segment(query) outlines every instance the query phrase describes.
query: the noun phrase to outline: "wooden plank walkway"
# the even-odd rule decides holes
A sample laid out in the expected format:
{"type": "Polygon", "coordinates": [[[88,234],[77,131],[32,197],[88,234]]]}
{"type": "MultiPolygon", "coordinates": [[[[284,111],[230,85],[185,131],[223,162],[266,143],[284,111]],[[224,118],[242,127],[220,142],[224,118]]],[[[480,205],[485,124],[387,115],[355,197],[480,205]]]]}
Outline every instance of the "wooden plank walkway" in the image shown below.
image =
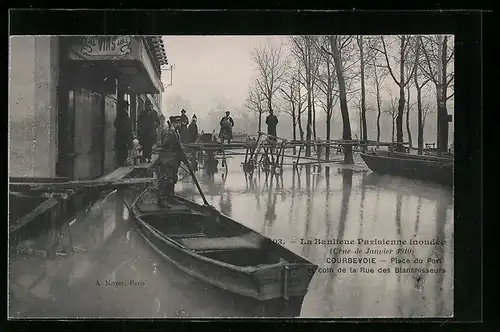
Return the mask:
{"type": "Polygon", "coordinates": [[[152,164],[158,159],[158,155],[154,154],[153,156],[152,154],[152,162],[150,163],[142,163],[138,165],[123,166],[116,169],[112,172],[97,179],[103,181],[118,180],[123,178],[129,174],[135,169],[146,169],[151,168],[152,164]]]}
{"type": "Polygon", "coordinates": [[[96,188],[98,187],[102,189],[109,188],[111,189],[123,186],[152,183],[155,179],[151,178],[138,178],[126,179],[120,178],[122,179],[98,180],[89,180],[73,181],[58,183],[10,183],[8,188],[12,191],[19,191],[23,192],[28,191],[30,192],[35,191],[50,191],[73,190],[85,188],[96,188]]]}
{"type": "Polygon", "coordinates": [[[17,230],[31,222],[41,214],[45,212],[50,209],[54,208],[59,203],[55,196],[47,199],[33,210],[19,219],[13,223],[9,225],[9,234],[17,230]]]}

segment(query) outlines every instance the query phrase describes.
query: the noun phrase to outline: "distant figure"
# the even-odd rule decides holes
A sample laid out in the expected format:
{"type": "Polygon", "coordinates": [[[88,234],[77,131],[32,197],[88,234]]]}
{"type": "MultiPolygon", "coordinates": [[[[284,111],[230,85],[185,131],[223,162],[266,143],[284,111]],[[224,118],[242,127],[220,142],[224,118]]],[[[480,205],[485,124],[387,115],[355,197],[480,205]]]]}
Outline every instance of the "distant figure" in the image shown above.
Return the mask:
{"type": "Polygon", "coordinates": [[[115,144],[116,158],[117,166],[122,166],[126,165],[127,160],[129,151],[132,147],[132,124],[129,116],[127,111],[129,105],[127,101],[121,100],[118,104],[118,109],[116,118],[114,122],[115,130],[115,144]]]}
{"type": "Polygon", "coordinates": [[[271,113],[267,116],[266,120],[267,128],[268,126],[267,134],[273,136],[272,140],[276,140],[277,132],[276,133],[276,129],[278,122],[278,120],[274,113],[272,109],[268,112],[271,113]]]}
{"type": "Polygon", "coordinates": [[[192,121],[189,125],[188,129],[187,130],[188,142],[191,143],[195,143],[198,138],[198,134],[197,119],[196,115],[193,115],[192,120],[192,121]]]}
{"type": "Polygon", "coordinates": [[[220,124],[221,128],[220,130],[219,137],[224,145],[224,140],[227,140],[229,144],[230,143],[232,138],[232,127],[234,126],[234,122],[232,118],[230,116],[230,112],[226,110],[226,115],[221,119],[220,124]]]}
{"type": "Polygon", "coordinates": [[[151,162],[152,156],[152,147],[156,142],[158,137],[157,134],[157,129],[160,125],[160,121],[157,112],[153,108],[151,102],[147,101],[145,106],[145,110],[141,112],[138,121],[138,130],[139,140],[141,145],[143,149],[143,158],[145,158],[147,162],[151,162]]]}
{"type": "Polygon", "coordinates": [[[180,122],[180,126],[179,130],[181,141],[182,142],[187,142],[188,140],[188,133],[187,129],[189,122],[189,120],[184,109],[181,110],[180,122]]]}

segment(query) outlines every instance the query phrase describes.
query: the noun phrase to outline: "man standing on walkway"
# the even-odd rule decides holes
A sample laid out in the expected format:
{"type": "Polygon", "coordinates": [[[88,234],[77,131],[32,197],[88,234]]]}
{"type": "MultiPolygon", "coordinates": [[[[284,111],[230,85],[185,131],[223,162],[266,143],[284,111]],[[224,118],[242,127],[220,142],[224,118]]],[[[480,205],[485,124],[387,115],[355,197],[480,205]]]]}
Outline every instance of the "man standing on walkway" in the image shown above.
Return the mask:
{"type": "Polygon", "coordinates": [[[178,131],[181,125],[181,116],[172,116],[169,118],[171,126],[163,128],[161,148],[157,164],[157,170],[159,182],[158,205],[165,208],[171,208],[174,200],[174,187],[178,180],[178,171],[181,161],[184,161],[184,155],[180,143],[180,136],[178,131]]]}
{"type": "Polygon", "coordinates": [[[270,109],[269,114],[266,119],[266,123],[268,128],[267,134],[271,136],[273,136],[272,140],[276,141],[276,138],[277,134],[276,129],[278,122],[278,120],[274,113],[272,109],[270,109]]]}
{"type": "Polygon", "coordinates": [[[128,156],[128,152],[132,147],[132,124],[129,116],[127,112],[129,106],[128,102],[124,100],[119,100],[118,105],[117,114],[114,122],[115,130],[115,143],[114,141],[115,149],[117,166],[125,166],[128,156]]]}
{"type": "Polygon", "coordinates": [[[187,127],[188,129],[189,120],[184,109],[182,109],[181,112],[181,118],[180,122],[181,122],[179,130],[181,141],[182,142],[186,142],[188,138],[188,132],[187,127]]]}
{"type": "Polygon", "coordinates": [[[231,143],[232,135],[232,129],[234,126],[234,122],[231,116],[229,111],[226,111],[225,116],[221,119],[220,124],[221,129],[220,127],[219,139],[220,138],[222,143],[224,144],[224,141],[227,140],[229,145],[230,141],[231,143]]]}
{"type": "Polygon", "coordinates": [[[153,146],[156,142],[157,138],[157,129],[160,125],[160,121],[157,112],[153,108],[151,103],[148,99],[145,106],[145,110],[140,114],[138,121],[138,125],[139,129],[138,131],[140,144],[143,148],[143,156],[147,162],[151,162],[152,156],[152,150],[153,146]]]}

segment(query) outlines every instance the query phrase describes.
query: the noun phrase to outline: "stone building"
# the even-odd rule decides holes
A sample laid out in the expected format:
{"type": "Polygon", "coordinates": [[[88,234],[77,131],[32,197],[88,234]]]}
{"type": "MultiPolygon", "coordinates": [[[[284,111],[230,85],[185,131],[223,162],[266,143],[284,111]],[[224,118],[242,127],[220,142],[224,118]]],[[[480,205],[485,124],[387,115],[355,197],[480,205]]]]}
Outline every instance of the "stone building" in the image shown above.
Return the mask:
{"type": "Polygon", "coordinates": [[[12,36],[10,40],[9,83],[9,177],[67,177],[74,180],[96,178],[115,169],[114,136],[114,123],[118,100],[124,99],[130,102],[129,113],[136,131],[138,114],[143,110],[146,99],[151,101],[155,110],[161,115],[161,95],[163,91],[161,80],[161,66],[168,64],[161,36],[18,36],[12,36]]]}

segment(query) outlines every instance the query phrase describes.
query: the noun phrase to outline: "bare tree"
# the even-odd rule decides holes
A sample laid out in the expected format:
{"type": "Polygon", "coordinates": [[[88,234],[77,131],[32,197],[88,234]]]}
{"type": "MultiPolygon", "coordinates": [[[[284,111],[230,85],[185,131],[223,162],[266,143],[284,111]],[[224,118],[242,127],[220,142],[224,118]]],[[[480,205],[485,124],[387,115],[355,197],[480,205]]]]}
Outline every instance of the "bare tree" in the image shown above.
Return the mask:
{"type": "Polygon", "coordinates": [[[256,85],[250,87],[246,101],[245,107],[250,110],[258,113],[258,131],[261,132],[262,130],[262,115],[264,112],[263,106],[266,99],[260,87],[256,85]]]}
{"type": "Polygon", "coordinates": [[[363,141],[365,127],[363,124],[364,120],[366,123],[366,113],[371,111],[372,109],[370,106],[365,104],[364,108],[363,105],[362,97],[358,96],[358,98],[355,98],[352,102],[357,111],[357,113],[359,124],[359,139],[363,141]]]}
{"type": "Polygon", "coordinates": [[[408,66],[408,56],[411,51],[412,41],[413,37],[406,35],[395,36],[395,41],[398,45],[398,52],[397,56],[392,56],[390,51],[395,48],[393,44],[386,43],[387,36],[381,36],[380,41],[382,45],[382,50],[376,46],[372,48],[383,55],[385,59],[385,66],[393,80],[399,88],[398,110],[396,120],[396,132],[397,150],[401,152],[403,151],[403,117],[405,105],[405,89],[412,77],[416,66],[408,66]],[[392,68],[399,68],[399,78],[397,78],[395,69],[392,68]],[[409,72],[405,70],[409,68],[409,72]]]}
{"type": "Polygon", "coordinates": [[[421,154],[423,153],[423,131],[425,119],[424,121],[423,117],[422,94],[422,90],[426,84],[431,80],[425,77],[422,81],[422,73],[421,68],[423,59],[421,49],[421,36],[417,36],[415,43],[415,49],[414,53],[416,66],[414,74],[414,84],[417,94],[416,98],[417,100],[417,109],[418,113],[417,117],[418,125],[418,136],[417,141],[418,149],[418,153],[421,154]]]}
{"type": "Polygon", "coordinates": [[[452,64],[454,60],[454,48],[452,44],[451,48],[451,52],[448,48],[449,36],[437,35],[435,36],[426,36],[421,38],[421,50],[424,56],[424,60],[419,67],[428,79],[434,83],[436,90],[437,110],[437,147],[439,152],[446,152],[448,147],[448,116],[446,104],[449,99],[454,96],[454,92],[448,93],[454,89],[454,72],[452,64]],[[452,70],[448,71],[450,66],[452,70]]]}
{"type": "Polygon", "coordinates": [[[410,147],[412,147],[412,138],[410,124],[410,110],[413,108],[414,104],[410,105],[411,93],[411,84],[406,85],[406,96],[407,94],[406,101],[406,126],[408,141],[410,147]]]}
{"type": "Polygon", "coordinates": [[[259,88],[267,103],[267,107],[269,110],[273,109],[273,98],[282,85],[283,79],[286,73],[287,61],[283,56],[282,45],[276,45],[268,41],[267,43],[251,51],[251,58],[254,62],[256,64],[258,77],[256,81],[259,88]]]}
{"type": "MultiPolygon", "coordinates": [[[[304,111],[303,107],[305,100],[303,94],[300,93],[302,88],[298,75],[295,75],[299,72],[298,66],[289,66],[287,73],[283,81],[283,86],[284,87],[280,88],[281,96],[286,106],[282,108],[282,111],[288,114],[292,117],[293,135],[293,140],[297,140],[297,125],[299,125],[300,135],[301,139],[303,139],[303,131],[301,127],[301,115],[304,111]]],[[[294,147],[294,153],[296,151],[294,147]]]]}
{"type": "Polygon", "coordinates": [[[374,58],[374,54],[373,49],[370,45],[375,45],[375,40],[372,38],[366,38],[360,35],[356,37],[356,39],[359,51],[360,82],[361,88],[361,97],[359,105],[361,109],[360,114],[361,128],[361,134],[362,134],[360,138],[364,141],[368,140],[367,130],[366,113],[367,109],[366,104],[366,90],[365,75],[366,65],[372,62],[372,58],[374,58]]]}
{"type": "Polygon", "coordinates": [[[301,69],[305,72],[299,72],[301,76],[301,81],[306,89],[307,97],[307,116],[306,139],[307,143],[306,148],[306,155],[311,156],[311,148],[310,144],[312,132],[313,110],[313,89],[317,75],[319,58],[314,46],[317,37],[304,35],[302,36],[294,36],[290,38],[292,52],[301,65],[301,69]]]}
{"type": "Polygon", "coordinates": [[[375,92],[374,90],[373,93],[376,99],[377,111],[377,122],[376,120],[377,136],[376,141],[380,143],[380,120],[382,112],[382,104],[381,93],[384,87],[384,82],[388,74],[388,72],[384,67],[380,65],[377,57],[373,55],[368,71],[372,79],[373,84],[375,88],[375,92]]]}
{"type": "Polygon", "coordinates": [[[399,102],[392,92],[388,87],[387,91],[390,97],[389,101],[386,104],[385,108],[383,112],[384,113],[388,114],[391,118],[392,127],[391,142],[395,143],[395,131],[396,123],[395,123],[397,119],[399,111],[399,102]]]}
{"type": "Polygon", "coordinates": [[[429,114],[437,113],[435,107],[431,102],[427,101],[426,102],[424,101],[421,106],[422,112],[422,123],[421,121],[422,128],[422,132],[425,127],[426,120],[429,114]]]}
{"type": "Polygon", "coordinates": [[[299,71],[298,80],[297,90],[298,88],[297,99],[298,102],[297,107],[297,123],[299,130],[301,141],[305,140],[304,139],[304,132],[302,124],[302,119],[303,113],[307,110],[306,106],[307,98],[306,100],[307,95],[303,90],[303,86],[300,73],[300,69],[299,71]]]}
{"type": "MultiPolygon", "coordinates": [[[[353,64],[348,64],[347,60],[350,56],[353,49],[352,44],[353,36],[343,36],[329,35],[330,49],[323,48],[323,50],[332,56],[338,85],[340,106],[343,124],[343,134],[342,136],[343,140],[351,140],[352,138],[348,106],[346,79],[345,75],[353,64]]],[[[352,164],[353,160],[352,145],[344,145],[344,162],[352,164]]]]}
{"type": "MultiPolygon", "coordinates": [[[[322,41],[317,45],[319,51],[322,56],[320,70],[317,80],[317,86],[319,91],[318,100],[321,107],[326,114],[326,140],[331,140],[331,124],[334,108],[338,100],[338,91],[334,89],[336,80],[335,69],[334,63],[332,61],[332,57],[327,53],[322,51],[321,48],[327,45],[328,41],[328,37],[322,37],[322,41]]],[[[330,149],[328,145],[325,152],[326,159],[329,159],[330,149]]]]}

